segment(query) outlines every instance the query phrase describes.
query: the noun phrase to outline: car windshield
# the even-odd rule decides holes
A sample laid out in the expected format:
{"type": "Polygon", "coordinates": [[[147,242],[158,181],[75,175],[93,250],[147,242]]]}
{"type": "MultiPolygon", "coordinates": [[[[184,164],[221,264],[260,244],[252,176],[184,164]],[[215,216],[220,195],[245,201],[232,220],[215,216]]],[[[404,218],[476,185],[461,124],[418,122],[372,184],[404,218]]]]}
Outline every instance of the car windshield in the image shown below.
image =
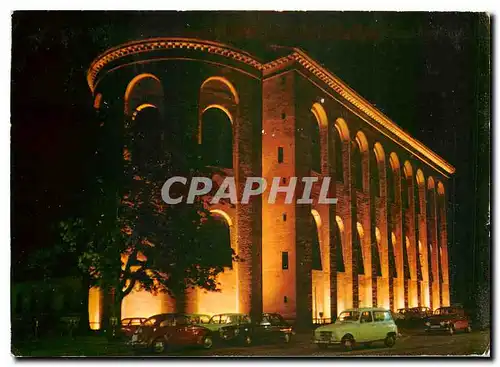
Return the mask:
{"type": "Polygon", "coordinates": [[[336,323],[349,322],[354,322],[359,320],[360,313],[357,311],[343,311],[339,316],[337,320],[336,319],[336,323]]]}
{"type": "Polygon", "coordinates": [[[150,318],[145,321],[144,321],[143,325],[146,326],[153,326],[157,323],[158,319],[156,317],[152,317],[150,318]]]}
{"type": "Polygon", "coordinates": [[[434,311],[434,315],[447,315],[455,313],[453,308],[439,308],[434,311]]]}
{"type": "Polygon", "coordinates": [[[215,315],[210,319],[209,323],[212,324],[227,324],[236,323],[237,321],[237,315],[227,315],[224,314],[220,315],[215,315]]]}

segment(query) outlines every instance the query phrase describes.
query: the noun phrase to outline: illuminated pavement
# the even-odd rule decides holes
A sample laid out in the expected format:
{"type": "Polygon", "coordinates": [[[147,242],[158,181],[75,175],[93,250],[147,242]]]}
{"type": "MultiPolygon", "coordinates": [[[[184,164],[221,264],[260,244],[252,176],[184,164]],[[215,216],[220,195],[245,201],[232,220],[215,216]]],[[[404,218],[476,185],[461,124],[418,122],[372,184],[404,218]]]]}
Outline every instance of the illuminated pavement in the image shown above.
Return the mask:
{"type": "MultiPolygon", "coordinates": [[[[392,348],[387,348],[380,342],[367,347],[362,345],[358,346],[355,350],[348,352],[343,351],[340,346],[330,347],[326,350],[320,349],[311,342],[311,333],[300,334],[289,344],[282,343],[263,345],[254,345],[249,347],[237,346],[226,346],[209,350],[195,349],[173,350],[157,357],[204,357],[213,356],[236,357],[252,356],[271,357],[287,356],[308,357],[386,356],[391,355],[409,356],[432,355],[483,355],[488,349],[490,341],[490,331],[475,331],[469,334],[459,333],[452,336],[440,334],[434,334],[428,335],[424,333],[405,334],[397,340],[396,345],[392,348]]],[[[122,356],[139,356],[128,346],[117,342],[109,343],[104,337],[90,336],[91,337],[63,338],[42,338],[37,341],[26,341],[15,343],[12,347],[12,353],[17,356],[36,357],[72,356],[91,356],[98,357],[111,356],[115,357],[122,356]]]]}
{"type": "Polygon", "coordinates": [[[439,334],[428,335],[424,333],[402,336],[393,348],[387,348],[381,343],[375,343],[369,347],[359,346],[354,351],[346,352],[339,347],[330,347],[326,350],[321,350],[315,345],[310,342],[310,335],[300,335],[289,345],[280,344],[268,345],[259,345],[248,347],[228,347],[215,349],[207,351],[203,350],[189,350],[170,352],[165,356],[283,356],[312,356],[316,357],[355,356],[413,355],[456,355],[471,354],[482,355],[488,348],[490,341],[490,331],[477,331],[469,334],[463,333],[458,333],[452,336],[439,334]]]}

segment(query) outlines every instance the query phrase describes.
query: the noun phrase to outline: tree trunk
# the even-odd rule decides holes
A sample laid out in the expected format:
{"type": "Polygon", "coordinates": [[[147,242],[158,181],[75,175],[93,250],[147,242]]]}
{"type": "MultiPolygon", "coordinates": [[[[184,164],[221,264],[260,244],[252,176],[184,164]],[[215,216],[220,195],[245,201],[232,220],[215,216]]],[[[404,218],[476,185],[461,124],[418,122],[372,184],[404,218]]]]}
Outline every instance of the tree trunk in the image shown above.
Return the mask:
{"type": "Polygon", "coordinates": [[[78,326],[78,333],[82,335],[86,335],[86,334],[90,333],[89,314],[89,300],[90,280],[88,275],[83,274],[81,281],[82,292],[81,290],[81,300],[79,313],[80,315],[80,320],[78,326]]]}
{"type": "Polygon", "coordinates": [[[186,292],[187,291],[184,290],[180,291],[176,291],[175,294],[175,311],[178,313],[185,313],[187,304],[186,303],[186,292]]]}
{"type": "Polygon", "coordinates": [[[100,331],[106,335],[108,335],[111,326],[110,324],[111,312],[112,300],[110,292],[110,289],[107,287],[102,287],[102,300],[103,304],[102,305],[101,326],[100,331]]]}
{"type": "Polygon", "coordinates": [[[121,336],[121,305],[123,298],[122,292],[117,292],[113,287],[106,292],[108,300],[107,304],[102,308],[107,310],[107,312],[103,314],[103,323],[105,322],[106,327],[104,329],[106,336],[110,339],[115,339],[121,336]]]}

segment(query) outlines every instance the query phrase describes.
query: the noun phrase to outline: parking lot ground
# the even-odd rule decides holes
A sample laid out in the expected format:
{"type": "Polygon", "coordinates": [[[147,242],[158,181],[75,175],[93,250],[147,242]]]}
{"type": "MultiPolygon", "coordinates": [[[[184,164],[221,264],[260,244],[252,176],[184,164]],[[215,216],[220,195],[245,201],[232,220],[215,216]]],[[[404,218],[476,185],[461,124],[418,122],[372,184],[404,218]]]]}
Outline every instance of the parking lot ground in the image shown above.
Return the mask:
{"type": "MultiPolygon", "coordinates": [[[[359,345],[353,350],[348,352],[343,350],[340,346],[333,346],[326,349],[319,349],[311,340],[312,333],[298,333],[290,344],[279,343],[275,344],[244,346],[227,346],[208,350],[196,349],[183,349],[171,350],[164,354],[156,357],[218,357],[236,357],[240,356],[273,357],[295,356],[300,357],[344,357],[367,356],[446,356],[469,355],[489,355],[490,335],[489,331],[475,331],[469,334],[465,333],[458,333],[452,336],[444,334],[428,334],[416,331],[410,332],[403,331],[395,346],[387,349],[380,341],[369,346],[359,345]]],[[[93,336],[84,338],[53,340],[41,340],[37,342],[22,343],[13,347],[14,355],[39,357],[62,356],[137,356],[133,351],[122,343],[108,343],[104,337],[93,336]]],[[[153,356],[149,353],[143,354],[147,356],[153,356]]]]}

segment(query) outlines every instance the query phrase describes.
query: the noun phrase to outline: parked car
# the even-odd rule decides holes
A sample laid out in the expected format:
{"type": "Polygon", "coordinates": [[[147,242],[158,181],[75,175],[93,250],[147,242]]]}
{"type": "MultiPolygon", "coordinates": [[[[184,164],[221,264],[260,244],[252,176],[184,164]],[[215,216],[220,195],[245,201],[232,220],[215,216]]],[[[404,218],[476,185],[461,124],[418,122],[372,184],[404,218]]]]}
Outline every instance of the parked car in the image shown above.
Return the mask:
{"type": "Polygon", "coordinates": [[[145,318],[126,318],[121,320],[121,330],[124,335],[128,337],[131,337],[142,323],[147,319],[145,318]]]}
{"type": "Polygon", "coordinates": [[[433,315],[433,311],[428,307],[413,307],[412,309],[411,307],[412,318],[416,318],[421,319],[427,318],[433,315]]]}
{"type": "Polygon", "coordinates": [[[284,319],[279,313],[263,313],[261,320],[258,320],[256,324],[252,325],[252,337],[255,342],[272,342],[281,341],[286,343],[290,342],[294,333],[293,327],[287,322],[284,319]]]}
{"type": "Polygon", "coordinates": [[[335,323],[318,327],[314,332],[314,337],[313,341],[320,348],[326,348],[330,345],[341,345],[347,350],[351,350],[356,343],[368,344],[378,341],[383,341],[387,347],[391,347],[395,344],[398,333],[398,329],[391,315],[391,311],[381,308],[361,308],[357,309],[349,309],[341,312],[335,323]]]}
{"type": "Polygon", "coordinates": [[[432,332],[437,331],[446,332],[452,335],[457,331],[460,330],[467,332],[471,332],[472,331],[470,319],[469,318],[462,307],[453,306],[451,307],[441,307],[435,310],[433,315],[429,317],[425,323],[425,332],[432,332]]]}
{"type": "Polygon", "coordinates": [[[202,325],[210,330],[215,341],[220,342],[240,342],[246,345],[250,345],[252,342],[252,327],[250,319],[248,315],[239,313],[227,313],[223,314],[217,314],[212,316],[207,324],[202,325]]]}
{"type": "Polygon", "coordinates": [[[183,347],[190,346],[199,346],[209,350],[213,344],[212,334],[210,330],[200,324],[200,320],[208,320],[208,315],[202,315],[183,314],[173,313],[168,313],[155,315],[145,320],[132,336],[130,343],[134,349],[149,349],[157,353],[161,353],[171,346],[183,347]]]}

